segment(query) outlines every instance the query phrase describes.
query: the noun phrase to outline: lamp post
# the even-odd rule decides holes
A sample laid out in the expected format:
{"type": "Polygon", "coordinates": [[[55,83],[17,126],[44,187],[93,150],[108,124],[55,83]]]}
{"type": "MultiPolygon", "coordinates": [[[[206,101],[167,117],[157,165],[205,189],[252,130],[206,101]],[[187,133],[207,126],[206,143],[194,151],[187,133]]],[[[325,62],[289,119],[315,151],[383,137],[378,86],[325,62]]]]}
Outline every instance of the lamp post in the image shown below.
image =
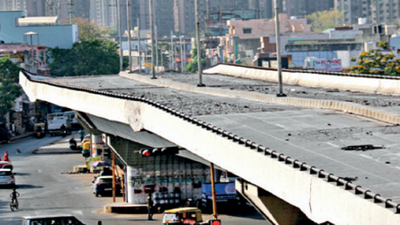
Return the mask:
{"type": "Polygon", "coordinates": [[[120,71],[123,71],[123,52],[122,43],[121,26],[121,18],[120,13],[121,15],[120,4],[120,0],[117,0],[117,4],[118,18],[118,33],[119,37],[120,53],[120,71]]]}
{"type": "Polygon", "coordinates": [[[181,73],[183,73],[183,52],[182,41],[182,37],[183,37],[185,36],[180,36],[180,53],[181,61],[180,59],[181,69],[181,73]]]}
{"type": "Polygon", "coordinates": [[[149,0],[149,11],[150,21],[151,33],[151,37],[152,59],[151,58],[152,64],[152,78],[150,79],[158,79],[155,77],[154,62],[154,31],[153,14],[153,1],[151,0],[149,0]]]}
{"type": "Polygon", "coordinates": [[[197,54],[198,64],[199,82],[198,87],[202,87],[205,86],[202,82],[202,74],[201,57],[200,40],[199,22],[199,12],[198,0],[195,0],[195,14],[196,30],[197,48],[197,54]]]}
{"type": "Polygon", "coordinates": [[[129,73],[133,72],[132,71],[132,67],[131,50],[131,35],[130,18],[130,5],[129,0],[127,0],[127,23],[128,39],[128,43],[129,59],[129,73]]]}
{"type": "Polygon", "coordinates": [[[279,0],[275,0],[275,22],[276,40],[277,59],[278,66],[278,70],[279,88],[279,92],[277,95],[277,97],[286,97],[287,95],[283,93],[282,79],[281,70],[281,63],[280,44],[280,38],[279,19],[279,8],[277,4],[277,1],[279,0]]]}

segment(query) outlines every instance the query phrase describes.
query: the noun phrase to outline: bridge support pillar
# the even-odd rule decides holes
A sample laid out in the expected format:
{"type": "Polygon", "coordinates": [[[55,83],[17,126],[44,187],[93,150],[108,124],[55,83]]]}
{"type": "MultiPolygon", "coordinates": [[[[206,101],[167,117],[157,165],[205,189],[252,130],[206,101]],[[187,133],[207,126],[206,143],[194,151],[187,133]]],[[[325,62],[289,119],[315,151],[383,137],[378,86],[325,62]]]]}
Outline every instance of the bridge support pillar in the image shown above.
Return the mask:
{"type": "Polygon", "coordinates": [[[241,179],[236,179],[236,188],[237,192],[241,193],[243,197],[255,207],[263,217],[269,221],[273,224],[280,225],[293,225],[304,224],[311,225],[315,223],[310,220],[296,207],[290,204],[270,193],[256,186],[241,179]]]}

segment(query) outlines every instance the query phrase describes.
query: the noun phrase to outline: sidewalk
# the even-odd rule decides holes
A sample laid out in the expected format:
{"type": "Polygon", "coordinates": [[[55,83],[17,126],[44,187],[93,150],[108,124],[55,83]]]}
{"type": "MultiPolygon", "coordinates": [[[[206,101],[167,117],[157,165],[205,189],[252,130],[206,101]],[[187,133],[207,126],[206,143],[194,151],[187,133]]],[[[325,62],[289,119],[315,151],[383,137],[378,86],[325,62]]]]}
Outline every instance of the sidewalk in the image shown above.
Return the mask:
{"type": "Polygon", "coordinates": [[[13,135],[10,139],[10,141],[13,141],[21,139],[32,136],[33,134],[33,132],[27,132],[27,133],[14,136],[13,135]]]}

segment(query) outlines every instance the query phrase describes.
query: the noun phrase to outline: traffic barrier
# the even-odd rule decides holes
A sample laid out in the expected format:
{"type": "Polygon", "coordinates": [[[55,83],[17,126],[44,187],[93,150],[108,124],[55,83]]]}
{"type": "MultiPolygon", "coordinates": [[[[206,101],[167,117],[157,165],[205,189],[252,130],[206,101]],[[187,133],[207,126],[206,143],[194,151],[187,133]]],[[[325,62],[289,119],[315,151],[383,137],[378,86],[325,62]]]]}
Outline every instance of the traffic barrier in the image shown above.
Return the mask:
{"type": "MultiPolygon", "coordinates": [[[[387,76],[359,75],[336,73],[338,74],[328,73],[330,74],[305,71],[290,71],[286,70],[282,72],[282,84],[305,86],[303,87],[323,88],[336,89],[345,91],[349,90],[351,91],[387,95],[400,96],[400,79],[388,79],[387,76]]],[[[203,74],[217,74],[242,78],[260,80],[270,82],[278,82],[278,72],[272,69],[262,68],[225,64],[219,64],[211,68],[203,70],[203,74]]]]}

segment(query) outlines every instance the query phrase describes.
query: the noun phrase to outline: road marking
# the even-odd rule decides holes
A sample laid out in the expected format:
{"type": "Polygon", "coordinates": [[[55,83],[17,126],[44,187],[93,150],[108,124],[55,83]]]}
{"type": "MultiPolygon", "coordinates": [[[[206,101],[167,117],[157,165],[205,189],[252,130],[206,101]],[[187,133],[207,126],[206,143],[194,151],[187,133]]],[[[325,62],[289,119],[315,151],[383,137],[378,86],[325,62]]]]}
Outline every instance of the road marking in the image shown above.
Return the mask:
{"type": "Polygon", "coordinates": [[[284,126],[279,124],[274,124],[277,126],[281,127],[282,128],[286,128],[284,126]]]}
{"type": "Polygon", "coordinates": [[[50,176],[53,177],[53,178],[58,180],[62,182],[64,182],[64,180],[59,178],[59,177],[52,175],[50,176]]]}
{"type": "Polygon", "coordinates": [[[375,160],[370,156],[362,154],[359,155],[361,156],[369,159],[373,159],[374,161],[378,161],[376,160],[375,160]]]}
{"type": "Polygon", "coordinates": [[[335,147],[341,147],[339,146],[329,142],[327,142],[327,144],[332,146],[335,147]]]}

